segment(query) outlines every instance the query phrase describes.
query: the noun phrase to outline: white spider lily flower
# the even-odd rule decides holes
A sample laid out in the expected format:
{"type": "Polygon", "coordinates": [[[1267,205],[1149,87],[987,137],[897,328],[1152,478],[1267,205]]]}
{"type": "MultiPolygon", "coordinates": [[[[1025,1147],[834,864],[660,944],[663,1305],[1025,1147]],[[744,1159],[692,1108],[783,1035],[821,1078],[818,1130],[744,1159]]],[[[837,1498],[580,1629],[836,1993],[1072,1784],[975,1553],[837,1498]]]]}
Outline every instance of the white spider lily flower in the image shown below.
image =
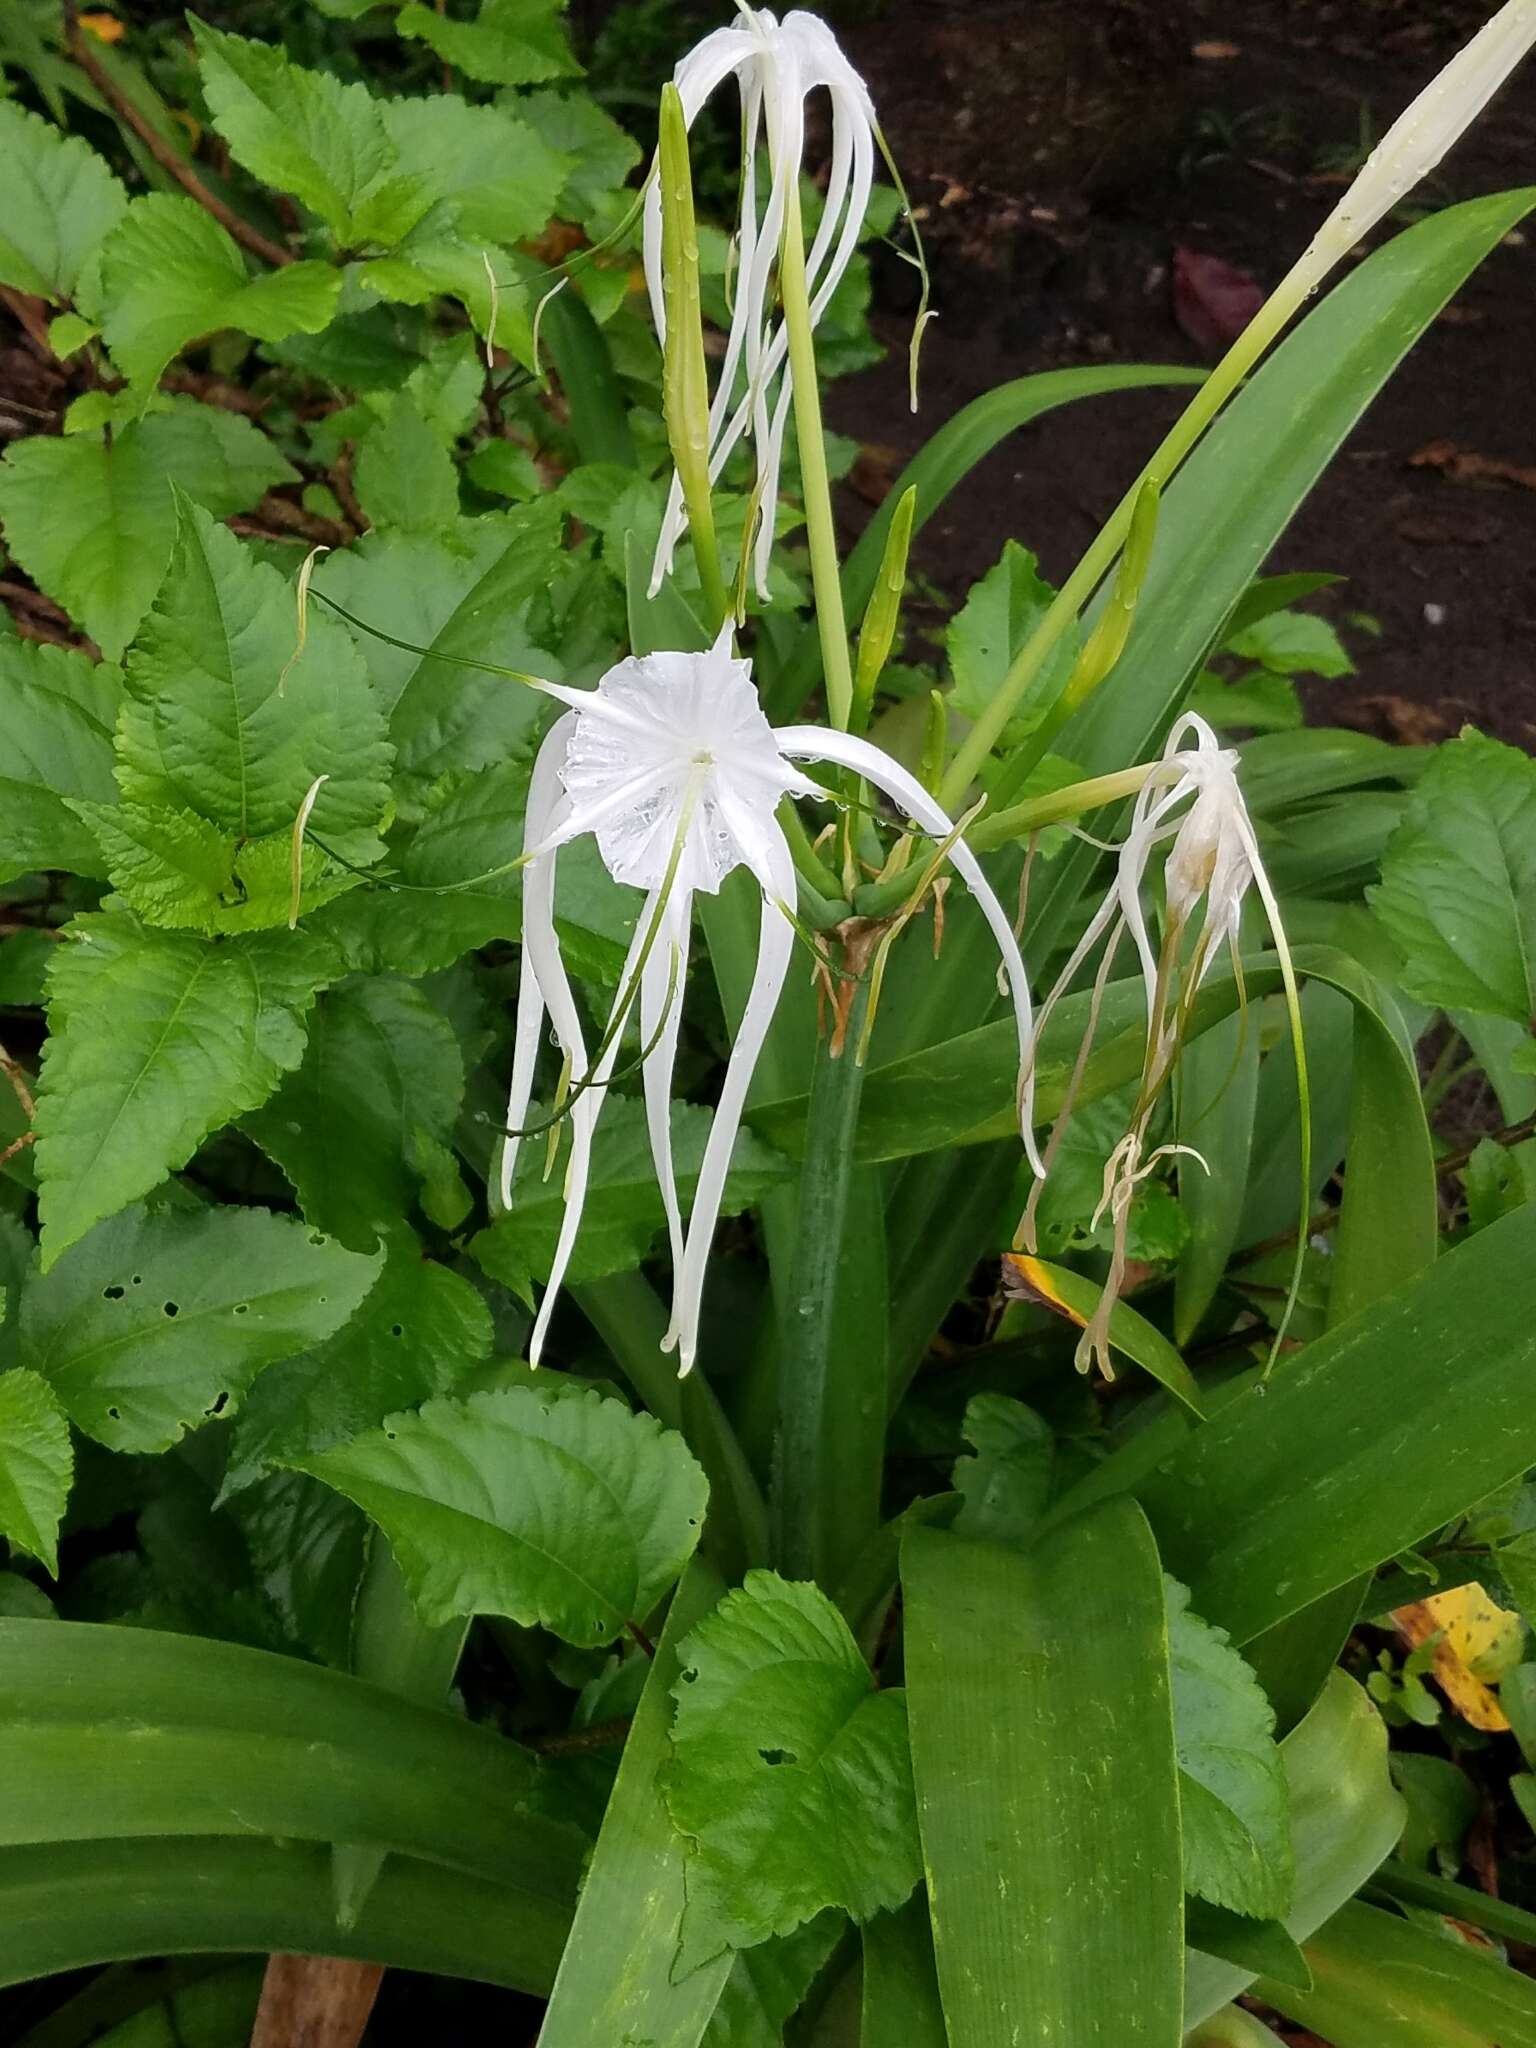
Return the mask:
{"type": "MultiPolygon", "coordinates": [[[[741,24],[709,33],[677,66],[674,76],[687,126],[726,79],[736,78],[744,115],[736,297],[709,421],[710,475],[713,482],[742,436],[751,431],[756,441],[761,513],[754,552],[755,585],[765,602],[784,437],[792,391],[785,326],[771,314],[774,271],[788,204],[800,174],[805,138],[805,101],[820,88],[829,93],[832,115],[832,151],[825,205],[805,264],[812,326],[819,322],[857,247],[874,180],[875,115],[868,91],[825,24],[810,13],[794,9],[780,22],[770,10],[741,6],[741,24]],[[768,192],[760,210],[757,161],[758,140],[767,141],[768,192]],[[738,400],[735,388],[744,368],[747,387],[738,400]]],[[[654,178],[645,196],[643,235],[644,264],[657,336],[665,343],[661,193],[654,178]]],[[[668,572],[687,519],[681,486],[674,473],[653,570],[651,594],[668,572]]]]}
{"type": "MultiPolygon", "coordinates": [[[[1102,943],[1088,1029],[1073,1079],[1073,1089],[1086,1063],[1104,987],[1119,943],[1128,932],[1136,950],[1145,988],[1147,1039],[1138,1094],[1128,1128],[1109,1156],[1093,1225],[1109,1215],[1114,1233],[1109,1276],[1078,1348],[1077,1363],[1084,1370],[1095,1361],[1109,1378],[1108,1322],[1123,1282],[1127,1223],[1137,1187],[1163,1157],[1198,1154],[1176,1143],[1143,1151],[1151,1117],[1178,1055],[1190,1003],[1224,945],[1236,949],[1244,900],[1251,885],[1259,895],[1278,946],[1284,947],[1278,908],[1237,779],[1238,754],[1221,746],[1213,729],[1196,713],[1186,713],[1171,730],[1164,750],[1135,799],[1129,831],[1118,849],[1114,881],[1040,1009],[1035,1045],[1059,1001],[1102,943]],[[1154,947],[1141,895],[1154,853],[1169,844],[1164,870],[1166,910],[1160,944],[1154,947]],[[1203,908],[1203,919],[1187,960],[1183,943],[1203,908]]],[[[1033,1250],[1038,1183],[1020,1229],[1027,1248],[1033,1250]]],[[[1046,1153],[1048,1168],[1071,1113],[1070,1093],[1046,1153]]]]}
{"type": "Polygon", "coordinates": [[[1301,260],[1300,268],[1328,269],[1430,174],[1536,42],[1536,0],[1508,0],[1399,116],[1370,155],[1301,260]]]}
{"type": "MultiPolygon", "coordinates": [[[[683,1374],[694,1364],[705,1269],[750,1081],[788,975],[794,938],[795,873],[777,809],[786,796],[826,794],[794,763],[824,761],[849,768],[886,794],[926,831],[947,840],[956,828],[916,780],[869,741],[811,726],[771,729],[760,707],[748,662],[733,657],[726,631],[707,653],[665,652],[622,660],[589,692],[550,686],[568,710],[549,731],[536,757],[525,814],[522,966],[499,1190],[503,1210],[513,1207],[515,1167],[546,1015],[567,1065],[570,1136],[561,1231],[528,1351],[536,1364],[579,1230],[602,1101],[615,1067],[626,1015],[638,1004],[648,1134],[675,1264],[673,1310],[664,1348],[678,1350],[683,1374]],[[715,892],[738,866],[750,871],[762,894],[758,959],[707,1139],[689,1224],[682,1226],[671,1147],[670,1101],[694,894],[715,892]],[[558,848],[589,833],[613,878],[646,894],[602,1043],[589,1055],[574,995],[561,958],[553,914],[558,848]]],[[[968,847],[956,839],[948,857],[970,886],[998,942],[1012,992],[1022,1065],[1032,1039],[1027,978],[1007,913],[968,847]]],[[[1020,1097],[1024,1139],[1035,1158],[1027,1091],[1020,1097]]]]}

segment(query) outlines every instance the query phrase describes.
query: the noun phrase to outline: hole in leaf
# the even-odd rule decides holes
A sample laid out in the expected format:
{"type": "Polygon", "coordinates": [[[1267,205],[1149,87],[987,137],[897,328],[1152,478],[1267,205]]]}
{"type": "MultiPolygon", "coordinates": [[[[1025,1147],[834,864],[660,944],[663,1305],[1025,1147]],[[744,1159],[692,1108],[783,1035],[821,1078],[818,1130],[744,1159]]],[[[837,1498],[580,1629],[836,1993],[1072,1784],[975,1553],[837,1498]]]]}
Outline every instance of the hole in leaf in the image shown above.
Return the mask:
{"type": "Polygon", "coordinates": [[[115,1406],[109,1406],[107,1412],[110,1419],[117,1421],[121,1420],[121,1412],[119,1408],[115,1406]]]}
{"type": "Polygon", "coordinates": [[[132,1275],[132,1285],[137,1288],[143,1284],[143,1276],[138,1274],[132,1275]]]}
{"type": "Polygon", "coordinates": [[[798,1760],[794,1753],[780,1748],[762,1748],[759,1752],[761,1758],[768,1766],[777,1766],[787,1764],[795,1764],[798,1760]]]}
{"type": "Polygon", "coordinates": [[[326,1240],[325,1235],[317,1230],[313,1230],[309,1234],[308,1240],[310,1244],[317,1247],[325,1244],[326,1240]]]}
{"type": "Polygon", "coordinates": [[[227,1407],[229,1400],[229,1393],[226,1389],[220,1393],[212,1404],[206,1409],[205,1413],[208,1418],[218,1417],[227,1407]]]}
{"type": "Polygon", "coordinates": [[[234,1305],[232,1312],[236,1315],[243,1315],[247,1313],[249,1304],[242,1302],[234,1305]]]}
{"type": "Polygon", "coordinates": [[[684,1669],[681,1673],[681,1677],[684,1682],[690,1684],[696,1682],[698,1675],[697,1669],[684,1669]]]}
{"type": "Polygon", "coordinates": [[[179,1305],[173,1301],[166,1301],[163,1305],[163,1313],[169,1319],[174,1318],[179,1312],[179,1305]]]}
{"type": "Polygon", "coordinates": [[[403,1325],[397,1323],[391,1326],[390,1333],[392,1337],[398,1338],[403,1336],[403,1325]]]}
{"type": "Polygon", "coordinates": [[[118,1300],[124,1298],[125,1288],[120,1284],[114,1284],[106,1287],[103,1291],[103,1299],[118,1300]]]}

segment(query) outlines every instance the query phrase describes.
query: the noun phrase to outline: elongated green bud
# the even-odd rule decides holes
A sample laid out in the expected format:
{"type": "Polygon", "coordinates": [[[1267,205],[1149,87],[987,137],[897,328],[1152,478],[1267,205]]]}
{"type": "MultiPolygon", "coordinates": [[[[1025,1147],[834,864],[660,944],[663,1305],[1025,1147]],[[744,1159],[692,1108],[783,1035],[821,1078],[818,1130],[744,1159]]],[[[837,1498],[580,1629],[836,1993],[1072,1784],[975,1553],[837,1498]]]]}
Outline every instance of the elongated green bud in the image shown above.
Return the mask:
{"type": "Polygon", "coordinates": [[[728,602],[723,584],[713,516],[709,468],[709,399],[699,282],[699,257],[686,120],[678,90],[670,82],[661,90],[659,160],[666,332],[663,365],[664,414],[673,457],[680,480],[703,591],[716,630],[727,616],[728,602]]]}
{"type": "Polygon", "coordinates": [[[1155,536],[1160,494],[1156,481],[1149,477],[1138,492],[1115,580],[1104,609],[1080,655],[1059,702],[1058,717],[1069,714],[1106,679],[1123,652],[1130,633],[1140,593],[1149,568],[1155,536]]]}
{"type": "Polygon", "coordinates": [[[897,632],[915,511],[916,485],[911,485],[898,501],[888,530],[882,559],[859,632],[849,730],[860,734],[867,728],[875,689],[891,652],[897,632]]]}
{"type": "Polygon", "coordinates": [[[934,688],[930,693],[926,726],[920,766],[919,779],[926,790],[933,793],[942,781],[948,753],[948,712],[944,692],[934,688]]]}

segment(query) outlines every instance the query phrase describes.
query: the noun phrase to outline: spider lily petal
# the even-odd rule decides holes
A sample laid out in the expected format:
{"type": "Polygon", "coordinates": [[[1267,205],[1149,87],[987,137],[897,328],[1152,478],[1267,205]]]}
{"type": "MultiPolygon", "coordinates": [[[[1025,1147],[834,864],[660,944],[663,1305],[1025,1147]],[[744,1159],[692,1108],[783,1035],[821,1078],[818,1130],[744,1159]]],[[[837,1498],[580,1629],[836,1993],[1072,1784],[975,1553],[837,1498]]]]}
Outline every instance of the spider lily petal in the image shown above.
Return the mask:
{"type": "MultiPolygon", "coordinates": [[[[775,736],[783,753],[798,759],[825,760],[851,769],[885,793],[925,830],[948,841],[956,832],[954,823],[915,777],[869,741],[844,733],[806,726],[780,729],[775,736]]],[[[968,885],[996,939],[1006,971],[1015,1014],[1020,1053],[1020,1126],[1025,1150],[1037,1174],[1043,1173],[1033,1132],[1033,1067],[1031,1053],[1034,1037],[1028,979],[1008,914],[972,851],[957,837],[950,846],[949,859],[968,885]]]]}
{"type": "MultiPolygon", "coordinates": [[[[791,392],[786,333],[772,318],[773,273],[788,206],[801,170],[807,96],[825,88],[832,108],[832,156],[824,209],[806,261],[812,325],[820,320],[856,249],[874,179],[875,118],[867,90],[824,22],[798,9],[778,21],[770,10],[743,7],[743,26],[714,31],[677,65],[675,80],[688,126],[717,87],[735,75],[742,102],[744,152],[738,225],[739,275],[726,346],[710,411],[710,474],[715,478],[738,441],[749,431],[757,438],[761,517],[754,564],[759,594],[765,599],[777,487],[791,392]],[[756,154],[760,133],[767,144],[770,183],[760,214],[756,154]],[[737,396],[738,375],[745,370],[747,388],[737,396]]],[[[658,338],[665,339],[661,194],[654,181],[646,195],[643,236],[645,270],[658,338]]],[[[669,567],[687,519],[680,484],[674,475],[653,568],[652,595],[669,567]]]]}
{"type": "MultiPolygon", "coordinates": [[[[559,1244],[528,1348],[531,1362],[539,1359],[558,1290],[577,1240],[602,1101],[615,1067],[626,1018],[638,1000],[647,1129],[673,1255],[675,1300],[665,1345],[678,1350],[683,1374],[694,1364],[706,1266],[750,1082],[788,975],[794,939],[795,871],[776,808],[789,795],[824,794],[793,760],[828,760],[850,768],[893,797],[923,828],[949,842],[949,857],[974,891],[1004,955],[1024,1050],[1030,1040],[1030,1001],[1023,965],[1006,912],[949,819],[915,779],[868,741],[808,726],[775,733],[762,713],[747,662],[734,658],[726,632],[706,654],[662,653],[620,661],[592,691],[565,694],[574,707],[551,728],[536,757],[525,816],[524,951],[500,1182],[503,1208],[512,1206],[519,1128],[530,1104],[540,1035],[547,1014],[568,1066],[571,1143],[559,1244]],[[736,867],[746,867],[761,891],[758,957],[706,1142],[691,1217],[683,1228],[671,1149],[670,1101],[694,894],[715,892],[736,867]],[[554,918],[555,866],[560,846],[590,831],[612,877],[647,894],[601,1043],[589,1059],[574,995],[560,958],[554,918]]],[[[1036,1164],[1026,1081],[1020,1078],[1025,1141],[1036,1164]]]]}

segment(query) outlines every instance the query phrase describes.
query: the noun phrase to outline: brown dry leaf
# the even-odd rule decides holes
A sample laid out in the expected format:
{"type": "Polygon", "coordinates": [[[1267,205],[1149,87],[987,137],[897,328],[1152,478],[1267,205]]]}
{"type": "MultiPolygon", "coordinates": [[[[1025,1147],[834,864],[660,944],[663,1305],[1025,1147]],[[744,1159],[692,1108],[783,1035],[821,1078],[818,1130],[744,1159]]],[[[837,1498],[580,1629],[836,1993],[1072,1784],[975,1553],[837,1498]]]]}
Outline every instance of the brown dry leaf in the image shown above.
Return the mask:
{"type": "Polygon", "coordinates": [[[1435,469],[1453,483],[1475,486],[1505,485],[1518,488],[1536,490],[1536,465],[1525,465],[1500,457],[1490,457],[1462,448],[1451,439],[1442,437],[1430,441],[1408,458],[1408,467],[1435,469]]]}
{"type": "Polygon", "coordinates": [[[1005,1296],[1013,1300],[1032,1302],[1049,1308],[1081,1328],[1086,1327],[1086,1318],[1069,1306],[1057,1291],[1048,1271],[1039,1260],[1027,1254],[1009,1253],[1003,1257],[1002,1283],[1005,1296]]]}
{"type": "Polygon", "coordinates": [[[1185,334],[1212,354],[1220,352],[1242,333],[1264,302],[1264,289],[1255,277],[1218,257],[1180,245],[1173,252],[1173,311],[1178,324],[1185,334]]]}
{"type": "Polygon", "coordinates": [[[879,441],[863,443],[849,470],[847,481],[860,498],[873,505],[879,505],[885,499],[904,460],[901,450],[879,441]]]}
{"type": "Polygon", "coordinates": [[[1487,1732],[1507,1732],[1510,1725],[1487,1678],[1497,1679],[1519,1654],[1524,1639],[1524,1624],[1519,1615],[1501,1609],[1481,1585],[1474,1582],[1394,1610],[1393,1619],[1405,1641],[1415,1648],[1437,1635],[1432,1675],[1454,1709],[1471,1726],[1487,1732]]]}
{"type": "Polygon", "coordinates": [[[125,31],[125,24],[112,14],[104,12],[86,12],[79,16],[80,26],[100,42],[111,45],[120,41],[125,31]]]}
{"type": "Polygon", "coordinates": [[[1240,47],[1236,44],[1226,40],[1212,39],[1195,42],[1190,53],[1197,59],[1203,61],[1226,61],[1234,59],[1241,55],[1240,47]]]}

